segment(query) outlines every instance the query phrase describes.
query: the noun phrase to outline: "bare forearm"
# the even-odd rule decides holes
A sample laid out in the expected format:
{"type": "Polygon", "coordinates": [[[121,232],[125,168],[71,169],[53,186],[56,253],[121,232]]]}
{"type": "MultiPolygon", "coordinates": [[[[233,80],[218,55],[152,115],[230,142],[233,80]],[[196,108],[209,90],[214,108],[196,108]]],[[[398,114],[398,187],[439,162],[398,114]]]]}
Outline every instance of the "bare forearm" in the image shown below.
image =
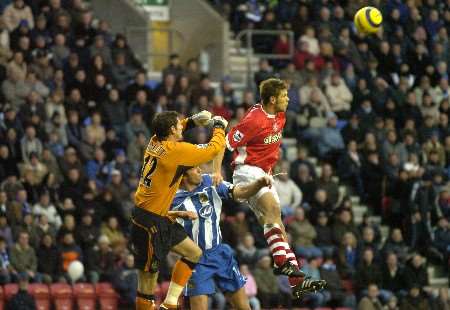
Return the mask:
{"type": "Polygon", "coordinates": [[[223,150],[219,152],[213,160],[213,173],[217,175],[221,175],[222,170],[221,169],[224,156],[225,149],[223,149],[223,150]]]}

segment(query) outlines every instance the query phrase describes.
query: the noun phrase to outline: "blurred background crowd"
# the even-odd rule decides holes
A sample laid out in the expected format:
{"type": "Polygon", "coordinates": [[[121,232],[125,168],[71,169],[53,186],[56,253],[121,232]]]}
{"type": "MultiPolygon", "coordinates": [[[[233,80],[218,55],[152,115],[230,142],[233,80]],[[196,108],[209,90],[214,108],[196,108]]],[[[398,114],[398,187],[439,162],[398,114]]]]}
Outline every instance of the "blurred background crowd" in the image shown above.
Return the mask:
{"type": "MultiPolygon", "coordinates": [[[[277,76],[287,81],[290,99],[284,138],[293,142],[294,158],[289,158],[287,147],[283,147],[277,171],[288,173],[275,178],[275,186],[281,198],[282,213],[291,241],[309,276],[327,280],[329,288],[300,302],[292,300],[287,278],[272,276],[270,259],[263,236],[254,216],[245,205],[226,201],[222,221],[222,238],[235,249],[242,271],[248,278],[246,289],[254,309],[282,306],[339,307],[366,309],[450,309],[447,289],[434,289],[430,282],[429,266],[448,279],[450,244],[450,201],[448,181],[450,174],[450,96],[448,62],[450,55],[450,1],[424,0],[370,2],[383,10],[384,27],[376,36],[364,37],[355,33],[351,21],[352,13],[368,1],[210,0],[211,4],[227,18],[235,34],[243,29],[288,29],[295,33],[294,59],[260,60],[258,71],[254,73],[254,85],[238,96],[229,77],[224,77],[217,87],[213,87],[207,72],[201,72],[197,58],[181,64],[179,55],[173,54],[159,81],[148,81],[146,71],[136,58],[123,34],[111,33],[108,23],[96,19],[85,0],[5,0],[0,2],[0,263],[0,284],[18,281],[24,273],[32,282],[71,282],[66,269],[75,260],[83,261],[85,272],[81,281],[96,283],[106,281],[113,283],[125,306],[133,304],[136,291],[136,271],[128,243],[128,223],[144,151],[151,133],[151,119],[160,111],[175,110],[186,116],[206,108],[236,124],[257,100],[257,85],[267,77],[277,76]],[[355,222],[355,205],[366,205],[364,216],[355,222]]],[[[288,49],[286,37],[281,34],[278,38],[261,36],[252,43],[256,52],[284,54],[288,49]]],[[[196,129],[186,134],[186,139],[200,143],[208,142],[209,129],[196,129]]],[[[165,289],[174,260],[170,255],[160,275],[160,293],[165,289]]],[[[226,310],[225,296],[218,293],[211,298],[212,307],[226,310]]],[[[231,153],[226,153],[223,173],[229,181],[231,153]]]]}

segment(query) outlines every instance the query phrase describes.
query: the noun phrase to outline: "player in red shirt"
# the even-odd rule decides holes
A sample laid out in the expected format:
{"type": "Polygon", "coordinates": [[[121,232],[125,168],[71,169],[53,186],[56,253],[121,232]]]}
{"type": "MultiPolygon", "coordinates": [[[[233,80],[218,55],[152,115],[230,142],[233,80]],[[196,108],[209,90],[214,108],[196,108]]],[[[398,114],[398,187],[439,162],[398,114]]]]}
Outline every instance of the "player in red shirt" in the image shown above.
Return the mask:
{"type": "MultiPolygon", "coordinates": [[[[254,105],[237,125],[230,130],[226,137],[227,148],[234,153],[232,165],[234,169],[233,178],[234,185],[247,184],[264,176],[272,174],[272,169],[278,160],[282,137],[282,131],[286,122],[285,115],[289,100],[285,83],[279,79],[271,78],[261,82],[260,89],[261,104],[254,105]]],[[[272,254],[275,265],[274,274],[288,275],[294,296],[299,298],[305,293],[322,289],[326,284],[324,280],[315,281],[304,278],[304,274],[300,269],[296,258],[287,241],[285,230],[281,219],[280,202],[276,190],[272,187],[265,187],[247,201],[264,229],[264,234],[272,254]]],[[[216,160],[214,164],[215,175],[220,176],[221,160],[216,160]]]]}

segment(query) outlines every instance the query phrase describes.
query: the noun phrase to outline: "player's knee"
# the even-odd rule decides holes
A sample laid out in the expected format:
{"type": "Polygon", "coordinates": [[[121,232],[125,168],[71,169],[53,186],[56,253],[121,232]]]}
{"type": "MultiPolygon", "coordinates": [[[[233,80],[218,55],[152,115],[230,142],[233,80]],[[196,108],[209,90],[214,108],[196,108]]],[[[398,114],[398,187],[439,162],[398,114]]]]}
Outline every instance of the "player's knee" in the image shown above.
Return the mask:
{"type": "Polygon", "coordinates": [[[201,257],[203,253],[201,249],[197,246],[190,251],[189,256],[185,257],[190,261],[196,263],[198,263],[199,262],[201,257]]]}
{"type": "Polygon", "coordinates": [[[153,294],[156,286],[157,281],[158,273],[152,273],[139,270],[138,275],[138,290],[140,293],[149,294],[153,294]]]}

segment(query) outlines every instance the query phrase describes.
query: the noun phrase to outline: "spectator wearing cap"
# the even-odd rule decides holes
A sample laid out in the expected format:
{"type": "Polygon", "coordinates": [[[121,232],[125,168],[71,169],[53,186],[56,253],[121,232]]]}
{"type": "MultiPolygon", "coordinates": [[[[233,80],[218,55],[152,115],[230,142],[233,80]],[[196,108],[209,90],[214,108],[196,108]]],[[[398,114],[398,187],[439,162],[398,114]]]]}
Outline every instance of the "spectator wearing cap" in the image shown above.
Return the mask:
{"type": "Polygon", "coordinates": [[[37,249],[38,268],[38,272],[42,274],[43,279],[42,279],[44,283],[50,284],[57,281],[59,278],[61,269],[58,249],[54,241],[54,237],[50,234],[43,234],[40,244],[37,249]]]}
{"type": "Polygon", "coordinates": [[[110,247],[110,241],[106,235],[101,235],[98,240],[97,245],[87,254],[86,261],[86,265],[89,277],[89,281],[94,284],[100,281],[103,282],[112,280],[114,270],[115,257],[110,247]]]}

